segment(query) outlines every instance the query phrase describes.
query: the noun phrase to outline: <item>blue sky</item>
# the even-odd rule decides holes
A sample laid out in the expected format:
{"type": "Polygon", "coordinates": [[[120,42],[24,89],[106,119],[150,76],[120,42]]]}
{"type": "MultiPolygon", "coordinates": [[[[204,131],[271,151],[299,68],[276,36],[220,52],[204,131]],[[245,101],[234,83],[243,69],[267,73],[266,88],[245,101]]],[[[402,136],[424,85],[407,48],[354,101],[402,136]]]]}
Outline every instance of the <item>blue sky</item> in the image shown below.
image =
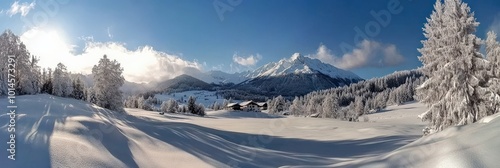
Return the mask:
{"type": "MultiPolygon", "coordinates": [[[[176,0],[154,1],[132,0],[84,1],[68,0],[11,1],[0,1],[0,29],[10,29],[18,35],[35,34],[36,38],[25,38],[28,48],[43,59],[58,59],[79,62],[71,57],[85,57],[90,55],[112,50],[116,57],[127,57],[122,55],[137,55],[146,58],[122,59],[117,60],[134,60],[129,63],[123,63],[126,69],[129,65],[135,71],[147,71],[141,67],[159,66],[146,61],[154,61],[159,55],[170,58],[161,65],[177,62],[169,68],[152,68],[176,75],[183,66],[198,68],[204,71],[215,69],[232,72],[254,69],[267,63],[289,57],[296,52],[313,57],[354,72],[364,78],[380,77],[397,70],[414,69],[421,65],[417,58],[419,54],[417,48],[421,47],[422,28],[433,9],[434,0],[290,0],[232,0],[176,0]],[[387,24],[381,22],[370,13],[378,13],[390,12],[391,18],[387,24]],[[359,39],[357,28],[366,35],[359,39]],[[343,49],[342,44],[353,46],[343,49]],[[366,32],[367,25],[371,28],[366,32]],[[54,52],[60,49],[65,51],[54,52]]],[[[465,0],[475,12],[477,20],[481,23],[477,33],[478,37],[484,37],[488,29],[500,30],[500,0],[483,0],[479,1],[465,0]]],[[[131,69],[127,78],[139,77],[140,73],[133,74],[131,69]]],[[[55,66],[54,62],[46,61],[47,66],[55,66]]],[[[88,66],[78,68],[88,70],[88,66]]],[[[168,78],[173,75],[163,75],[168,78]]]]}

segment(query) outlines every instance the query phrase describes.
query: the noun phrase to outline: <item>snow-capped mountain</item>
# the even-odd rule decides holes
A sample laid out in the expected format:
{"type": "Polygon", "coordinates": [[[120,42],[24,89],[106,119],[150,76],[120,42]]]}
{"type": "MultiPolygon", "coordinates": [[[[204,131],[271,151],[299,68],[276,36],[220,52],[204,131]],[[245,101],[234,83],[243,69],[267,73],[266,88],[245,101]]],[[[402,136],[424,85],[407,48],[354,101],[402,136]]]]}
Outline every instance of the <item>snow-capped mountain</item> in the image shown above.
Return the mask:
{"type": "Polygon", "coordinates": [[[246,90],[253,93],[271,96],[275,96],[280,95],[293,97],[294,96],[307,94],[313,91],[326,89],[343,86],[363,80],[363,79],[352,72],[340,69],[328,64],[323,63],[319,60],[305,57],[298,53],[296,53],[291,58],[283,59],[276,63],[270,63],[259,68],[247,75],[248,80],[235,86],[238,90],[246,90]]]}
{"type": "Polygon", "coordinates": [[[190,90],[186,88],[175,88],[183,86],[191,86],[191,83],[205,83],[204,87],[190,87],[193,88],[204,88],[228,90],[236,90],[257,95],[275,96],[279,95],[288,96],[295,96],[307,94],[313,91],[327,89],[351,84],[363,80],[362,78],[351,72],[337,68],[329,64],[324,63],[317,59],[306,57],[298,53],[294,53],[290,58],[286,58],[279,61],[267,64],[253,71],[229,74],[221,71],[213,71],[203,72],[195,68],[190,68],[184,69],[184,79],[188,77],[199,80],[198,82],[192,82],[195,80],[180,80],[174,83],[178,84],[167,87],[161,85],[157,86],[166,90],[190,90]]]}
{"type": "Polygon", "coordinates": [[[255,70],[247,75],[248,78],[267,77],[274,77],[287,75],[292,74],[308,74],[321,73],[328,76],[332,78],[336,78],[351,79],[359,80],[363,79],[351,72],[337,68],[329,64],[324,63],[317,59],[313,59],[302,55],[300,53],[296,53],[290,58],[283,59],[276,63],[270,63],[263,66],[255,70]]]}

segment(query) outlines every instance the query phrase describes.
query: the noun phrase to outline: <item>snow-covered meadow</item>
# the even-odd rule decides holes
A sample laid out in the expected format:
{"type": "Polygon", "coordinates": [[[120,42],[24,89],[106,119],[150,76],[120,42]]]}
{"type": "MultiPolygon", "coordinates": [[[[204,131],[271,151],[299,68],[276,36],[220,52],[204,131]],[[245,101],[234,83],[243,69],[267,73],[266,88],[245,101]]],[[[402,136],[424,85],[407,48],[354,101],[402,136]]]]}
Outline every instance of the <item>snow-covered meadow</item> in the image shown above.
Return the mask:
{"type": "MultiPolygon", "coordinates": [[[[435,135],[419,139],[425,124],[415,117],[426,108],[416,102],[399,106],[393,106],[382,112],[368,115],[370,121],[357,123],[328,119],[274,116],[264,113],[220,111],[208,111],[207,116],[203,117],[174,114],[159,115],[158,113],[136,109],[126,109],[126,113],[118,113],[103,109],[83,101],[46,95],[18,96],[18,113],[16,129],[16,161],[7,161],[7,157],[0,158],[5,167],[197,167],[270,167],[293,166],[356,167],[367,165],[378,167],[402,167],[415,165],[418,167],[451,163],[450,159],[467,162],[459,165],[493,166],[495,162],[494,156],[500,153],[499,148],[498,131],[500,121],[493,119],[468,126],[451,128],[435,135]],[[439,154],[442,159],[432,157],[439,154]]],[[[0,126],[0,137],[8,137],[7,124],[0,126]]],[[[8,123],[9,116],[3,113],[0,117],[0,123],[8,123]]],[[[1,98],[0,106],[6,106],[6,98],[1,98]]]]}

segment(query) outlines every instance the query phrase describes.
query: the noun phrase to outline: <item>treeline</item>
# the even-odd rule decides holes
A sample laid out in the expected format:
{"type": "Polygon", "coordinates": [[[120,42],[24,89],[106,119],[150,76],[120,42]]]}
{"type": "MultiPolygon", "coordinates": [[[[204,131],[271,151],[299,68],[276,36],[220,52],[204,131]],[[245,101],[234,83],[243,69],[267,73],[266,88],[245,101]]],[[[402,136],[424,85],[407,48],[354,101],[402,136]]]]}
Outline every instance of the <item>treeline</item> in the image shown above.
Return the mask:
{"type": "Polygon", "coordinates": [[[228,99],[243,100],[250,100],[262,102],[266,101],[270,98],[267,96],[258,94],[254,94],[247,91],[234,89],[231,89],[227,90],[220,90],[216,92],[217,94],[222,96],[224,98],[230,100],[228,99]]]}
{"type": "MultiPolygon", "coordinates": [[[[401,71],[382,77],[360,82],[347,86],[325,90],[312,92],[304,96],[295,97],[291,103],[284,101],[282,97],[274,98],[271,102],[281,102],[279,103],[270,103],[270,109],[283,109],[288,109],[288,114],[298,116],[307,116],[325,118],[333,118],[352,121],[358,121],[360,116],[365,114],[377,112],[385,108],[389,105],[399,105],[414,100],[415,88],[423,82],[425,78],[419,70],[413,70],[409,71],[401,71]]],[[[275,110],[271,113],[276,113],[281,112],[280,110],[275,110]]]]}
{"type": "Polygon", "coordinates": [[[25,45],[21,42],[19,37],[14,34],[9,30],[7,30],[0,35],[0,65],[3,68],[0,68],[0,96],[7,95],[10,88],[15,88],[16,95],[38,94],[40,93],[51,94],[56,96],[73,98],[80,100],[85,100],[89,102],[94,103],[102,107],[117,111],[123,111],[122,93],[119,89],[124,83],[124,79],[122,75],[123,70],[120,65],[116,60],[110,61],[106,55],[92,68],[92,75],[95,81],[93,86],[85,86],[84,82],[76,75],[72,75],[64,64],[60,63],[52,70],[51,68],[43,69],[38,65],[39,59],[35,56],[30,54],[25,45]],[[8,82],[14,82],[11,87],[8,82]]]}
{"type": "Polygon", "coordinates": [[[136,108],[145,110],[150,111],[156,111],[161,113],[159,114],[170,113],[188,113],[197,115],[201,116],[205,116],[205,106],[202,104],[196,103],[196,98],[191,96],[187,99],[187,105],[182,105],[183,102],[179,102],[173,99],[162,101],[158,100],[154,95],[154,92],[147,92],[149,93],[140,94],[127,97],[124,101],[124,106],[127,108],[136,108]]]}

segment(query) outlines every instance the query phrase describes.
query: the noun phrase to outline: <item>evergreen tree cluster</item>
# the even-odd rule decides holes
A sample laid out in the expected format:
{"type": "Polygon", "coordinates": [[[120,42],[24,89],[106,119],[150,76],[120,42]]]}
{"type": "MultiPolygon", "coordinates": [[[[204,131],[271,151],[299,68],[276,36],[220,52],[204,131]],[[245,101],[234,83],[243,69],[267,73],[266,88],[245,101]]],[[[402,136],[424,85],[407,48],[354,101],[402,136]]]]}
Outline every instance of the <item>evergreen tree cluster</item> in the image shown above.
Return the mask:
{"type": "Polygon", "coordinates": [[[60,63],[53,69],[49,68],[48,69],[42,68],[38,65],[39,59],[29,53],[25,45],[21,42],[19,37],[14,34],[9,29],[0,35],[0,65],[5,68],[0,68],[0,95],[6,95],[8,92],[8,70],[9,58],[10,54],[14,56],[15,65],[14,70],[15,87],[17,95],[35,94],[43,93],[63,97],[67,97],[82,100],[86,100],[90,102],[98,104],[99,106],[113,110],[120,111],[123,109],[121,91],[118,89],[124,84],[124,79],[122,75],[123,70],[118,62],[109,60],[105,55],[100,61],[99,64],[94,67],[93,74],[95,81],[94,86],[90,87],[86,87],[84,83],[79,77],[68,72],[67,68],[64,64],[60,63]]]}
{"type": "Polygon", "coordinates": [[[14,75],[9,79],[15,79],[14,86],[13,87],[18,95],[32,94],[36,94],[40,92],[41,78],[41,70],[39,65],[38,67],[38,58],[30,54],[25,45],[21,41],[19,37],[14,34],[9,30],[4,31],[0,36],[0,95],[7,95],[9,86],[8,85],[9,80],[8,74],[14,75]],[[14,65],[16,66],[9,66],[9,63],[14,65]],[[9,56],[15,56],[14,58],[10,58],[9,56]]]}
{"type": "Polygon", "coordinates": [[[304,96],[295,97],[288,109],[290,114],[296,116],[307,116],[325,118],[333,118],[351,121],[358,121],[358,117],[362,115],[379,111],[390,105],[399,105],[409,101],[414,101],[415,89],[425,78],[419,69],[410,71],[399,71],[381,78],[376,78],[342,87],[319,91],[312,92],[304,96]]]}

